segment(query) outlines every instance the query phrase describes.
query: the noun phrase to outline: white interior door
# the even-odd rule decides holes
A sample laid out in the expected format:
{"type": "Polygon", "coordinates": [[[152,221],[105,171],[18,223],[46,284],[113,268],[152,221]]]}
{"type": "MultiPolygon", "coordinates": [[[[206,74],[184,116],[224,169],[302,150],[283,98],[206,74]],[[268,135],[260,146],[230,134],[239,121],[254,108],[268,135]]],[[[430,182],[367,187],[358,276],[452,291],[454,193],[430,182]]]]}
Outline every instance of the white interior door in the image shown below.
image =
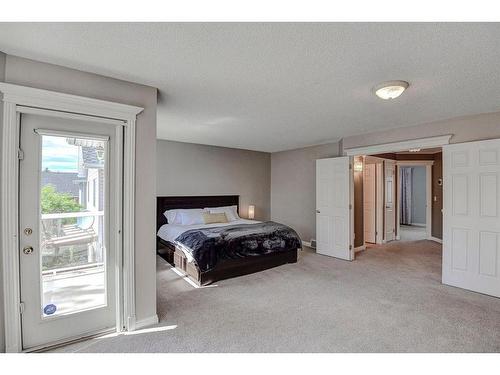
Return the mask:
{"type": "Polygon", "coordinates": [[[379,162],[380,163],[376,163],[376,208],[376,244],[383,244],[384,230],[384,190],[383,167],[383,163],[379,162]]]}
{"type": "Polygon", "coordinates": [[[338,158],[320,159],[316,161],[316,227],[317,253],[347,260],[353,260],[353,253],[351,243],[351,223],[350,212],[351,182],[350,157],[340,157],[338,158]]]}
{"type": "Polygon", "coordinates": [[[364,224],[364,236],[365,242],[376,243],[376,164],[365,164],[364,172],[363,189],[364,224]]]}
{"type": "Polygon", "coordinates": [[[116,190],[121,182],[111,170],[117,170],[117,148],[121,148],[116,140],[115,127],[97,122],[29,114],[23,114],[21,120],[20,147],[25,155],[20,162],[20,271],[21,299],[23,308],[21,321],[23,350],[52,344],[83,336],[116,326],[116,306],[115,283],[117,239],[115,235],[118,231],[120,219],[116,214],[121,197],[109,193],[116,190]]]}
{"type": "Polygon", "coordinates": [[[443,186],[444,202],[443,217],[444,221],[443,242],[443,265],[442,282],[446,284],[500,297],[500,139],[449,145],[443,147],[443,186]]]}
{"type": "Polygon", "coordinates": [[[385,185],[384,190],[385,192],[384,207],[385,219],[384,217],[385,229],[385,241],[391,241],[395,239],[395,221],[396,217],[395,210],[395,162],[388,160],[384,160],[384,177],[385,185]]]}

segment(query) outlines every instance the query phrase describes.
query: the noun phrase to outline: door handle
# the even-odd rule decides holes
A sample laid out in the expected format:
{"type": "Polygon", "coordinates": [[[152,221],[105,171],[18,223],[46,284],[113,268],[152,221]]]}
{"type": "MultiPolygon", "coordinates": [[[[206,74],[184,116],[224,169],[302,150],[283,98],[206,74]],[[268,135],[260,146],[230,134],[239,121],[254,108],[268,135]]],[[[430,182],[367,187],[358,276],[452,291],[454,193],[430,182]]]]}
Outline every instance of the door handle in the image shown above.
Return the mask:
{"type": "Polygon", "coordinates": [[[32,254],[34,250],[32,246],[27,246],[23,248],[23,253],[27,255],[32,254]]]}
{"type": "Polygon", "coordinates": [[[320,210],[316,209],[316,213],[320,213],[320,210]]]}

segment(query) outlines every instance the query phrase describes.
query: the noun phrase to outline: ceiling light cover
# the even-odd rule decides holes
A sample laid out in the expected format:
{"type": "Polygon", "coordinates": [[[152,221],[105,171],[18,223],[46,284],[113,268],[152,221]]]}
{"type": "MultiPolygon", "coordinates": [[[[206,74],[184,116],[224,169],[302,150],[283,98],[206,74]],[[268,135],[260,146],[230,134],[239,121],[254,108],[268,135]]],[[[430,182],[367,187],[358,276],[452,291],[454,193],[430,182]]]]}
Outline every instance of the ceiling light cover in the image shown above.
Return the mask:
{"type": "Polygon", "coordinates": [[[375,86],[373,90],[378,97],[385,100],[394,99],[398,97],[409,87],[409,83],[405,81],[388,81],[375,86]]]}

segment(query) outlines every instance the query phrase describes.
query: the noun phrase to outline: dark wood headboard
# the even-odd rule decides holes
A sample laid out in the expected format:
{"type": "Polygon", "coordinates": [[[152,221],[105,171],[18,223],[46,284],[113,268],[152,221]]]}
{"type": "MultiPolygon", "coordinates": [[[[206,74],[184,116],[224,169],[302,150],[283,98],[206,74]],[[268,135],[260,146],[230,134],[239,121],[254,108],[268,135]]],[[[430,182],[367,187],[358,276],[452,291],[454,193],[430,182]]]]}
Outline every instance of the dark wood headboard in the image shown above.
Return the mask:
{"type": "Polygon", "coordinates": [[[225,195],[223,196],[157,196],[157,231],[163,225],[167,223],[167,220],[164,215],[164,212],[169,209],[187,209],[211,207],[238,205],[238,213],[239,211],[239,195],[225,195]]]}

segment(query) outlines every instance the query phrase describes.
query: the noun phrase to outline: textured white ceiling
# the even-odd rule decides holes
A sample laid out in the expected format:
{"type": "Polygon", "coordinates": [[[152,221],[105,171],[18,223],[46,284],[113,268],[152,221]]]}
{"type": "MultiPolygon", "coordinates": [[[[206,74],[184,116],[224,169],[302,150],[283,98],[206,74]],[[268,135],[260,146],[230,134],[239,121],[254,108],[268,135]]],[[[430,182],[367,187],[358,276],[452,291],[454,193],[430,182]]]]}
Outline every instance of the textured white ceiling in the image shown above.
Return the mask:
{"type": "Polygon", "coordinates": [[[12,24],[2,23],[0,27],[0,50],[10,54],[30,58],[158,87],[160,91],[158,114],[158,138],[266,151],[277,151],[321,143],[360,133],[416,124],[459,116],[500,110],[500,24],[456,24],[350,23],[345,24],[298,23],[207,23],[203,24],[133,23],[12,24]],[[371,88],[380,81],[400,79],[411,82],[408,91],[395,101],[382,101],[371,94],[371,88]]]}

